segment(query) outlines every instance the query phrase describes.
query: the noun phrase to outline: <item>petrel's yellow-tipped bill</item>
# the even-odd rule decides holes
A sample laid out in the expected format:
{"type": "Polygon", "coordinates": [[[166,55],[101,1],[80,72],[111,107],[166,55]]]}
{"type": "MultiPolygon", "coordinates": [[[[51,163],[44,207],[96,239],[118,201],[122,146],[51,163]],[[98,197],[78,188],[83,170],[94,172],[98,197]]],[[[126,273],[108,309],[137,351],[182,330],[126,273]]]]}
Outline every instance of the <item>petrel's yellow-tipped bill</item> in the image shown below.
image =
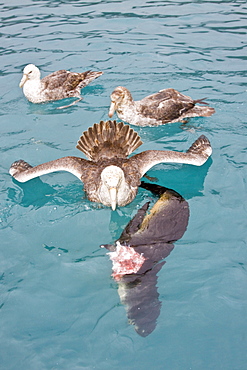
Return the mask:
{"type": "Polygon", "coordinates": [[[23,75],[23,76],[19,84],[19,87],[22,88],[27,80],[28,79],[28,75],[24,74],[23,75]]]}
{"type": "Polygon", "coordinates": [[[112,187],[109,189],[110,197],[111,207],[113,211],[116,210],[117,200],[117,191],[116,187],[112,187]]]}
{"type": "Polygon", "coordinates": [[[115,111],[115,104],[116,103],[112,102],[111,103],[109,110],[108,116],[111,118],[113,115],[115,111]]]}

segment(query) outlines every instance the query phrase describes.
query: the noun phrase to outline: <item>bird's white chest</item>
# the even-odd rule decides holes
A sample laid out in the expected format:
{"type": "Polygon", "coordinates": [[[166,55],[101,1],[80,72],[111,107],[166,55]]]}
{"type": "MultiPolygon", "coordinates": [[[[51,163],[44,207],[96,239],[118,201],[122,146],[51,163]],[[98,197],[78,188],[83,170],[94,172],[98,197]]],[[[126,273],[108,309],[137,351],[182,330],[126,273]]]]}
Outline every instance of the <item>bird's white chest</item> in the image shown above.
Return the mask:
{"type": "Polygon", "coordinates": [[[129,105],[125,104],[127,105],[122,105],[122,106],[118,108],[117,113],[119,118],[124,121],[134,125],[138,124],[139,118],[140,120],[139,115],[134,105],[129,105]]]}
{"type": "Polygon", "coordinates": [[[140,113],[140,111],[139,102],[135,102],[135,104],[123,106],[118,110],[118,114],[119,118],[131,124],[139,126],[155,126],[159,124],[160,124],[157,120],[144,115],[140,113]]]}
{"type": "Polygon", "coordinates": [[[41,84],[39,81],[28,81],[24,84],[23,88],[23,92],[26,97],[30,102],[35,103],[40,103],[44,101],[44,97],[42,93],[42,89],[41,84]]]}

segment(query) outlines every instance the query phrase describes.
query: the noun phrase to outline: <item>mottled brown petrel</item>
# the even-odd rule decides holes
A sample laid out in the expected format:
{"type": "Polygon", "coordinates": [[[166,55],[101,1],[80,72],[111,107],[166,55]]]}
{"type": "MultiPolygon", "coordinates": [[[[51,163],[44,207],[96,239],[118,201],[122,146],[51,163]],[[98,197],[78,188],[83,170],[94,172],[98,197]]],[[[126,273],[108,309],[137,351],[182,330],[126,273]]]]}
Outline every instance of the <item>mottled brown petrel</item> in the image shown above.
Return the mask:
{"type": "Polygon", "coordinates": [[[117,206],[124,206],[132,201],[136,195],[140,184],[140,180],[150,168],[160,163],[184,163],[199,166],[203,165],[211,154],[212,150],[209,140],[203,135],[199,137],[185,153],[173,151],[159,150],[149,150],[136,154],[129,158],[127,157],[143,143],[138,134],[128,125],[114,121],[101,121],[100,123],[95,124],[83,133],[78,142],[76,147],[80,150],[87,156],[88,160],[79,157],[69,156],[48,162],[34,167],[22,160],[18,160],[11,165],[9,172],[15,179],[21,182],[25,182],[39,176],[51,173],[57,171],[67,171],[78,177],[84,184],[84,188],[90,201],[99,202],[107,206],[111,206],[114,211],[117,206]]]}
{"type": "Polygon", "coordinates": [[[40,103],[50,101],[60,100],[66,98],[75,97],[80,98],[73,103],[69,105],[71,105],[77,102],[82,99],[81,97],[80,90],[87,85],[92,81],[103,74],[103,72],[88,71],[81,73],[71,72],[64,70],[59,70],[47,76],[42,79],[40,79],[41,74],[39,68],[32,64],[28,64],[23,71],[23,76],[20,82],[19,86],[23,88],[23,92],[26,97],[30,102],[35,103],[40,103]]]}
{"type": "Polygon", "coordinates": [[[206,105],[208,104],[204,102],[204,99],[193,100],[193,99],[171,88],[162,90],[156,93],[146,97],[139,101],[134,101],[130,92],[126,87],[119,86],[111,93],[111,103],[109,111],[109,117],[111,118],[115,111],[120,119],[130,124],[141,126],[157,126],[178,121],[182,121],[186,118],[200,116],[210,116],[215,112],[214,108],[195,105],[198,103],[206,105]]]}

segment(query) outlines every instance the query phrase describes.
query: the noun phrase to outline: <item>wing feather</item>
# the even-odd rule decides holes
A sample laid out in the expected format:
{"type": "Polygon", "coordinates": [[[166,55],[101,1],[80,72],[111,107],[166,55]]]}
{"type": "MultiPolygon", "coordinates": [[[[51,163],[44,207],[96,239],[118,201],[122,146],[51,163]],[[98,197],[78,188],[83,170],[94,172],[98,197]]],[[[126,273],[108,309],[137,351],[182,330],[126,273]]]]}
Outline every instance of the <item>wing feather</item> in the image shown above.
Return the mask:
{"type": "Polygon", "coordinates": [[[145,151],[141,153],[137,154],[130,158],[130,162],[132,161],[137,163],[142,177],[150,168],[156,165],[162,163],[178,163],[189,164],[199,166],[203,165],[207,160],[212,153],[212,149],[209,140],[202,134],[191,146],[186,153],[179,152],[173,151],[151,150],[145,151]]]}
{"type": "Polygon", "coordinates": [[[22,160],[18,160],[11,165],[9,172],[17,181],[21,182],[25,182],[37,177],[47,174],[59,171],[66,171],[71,173],[77,177],[81,180],[83,172],[90,164],[87,160],[77,157],[67,156],[69,157],[64,157],[59,159],[44,163],[34,167],[22,160]]]}

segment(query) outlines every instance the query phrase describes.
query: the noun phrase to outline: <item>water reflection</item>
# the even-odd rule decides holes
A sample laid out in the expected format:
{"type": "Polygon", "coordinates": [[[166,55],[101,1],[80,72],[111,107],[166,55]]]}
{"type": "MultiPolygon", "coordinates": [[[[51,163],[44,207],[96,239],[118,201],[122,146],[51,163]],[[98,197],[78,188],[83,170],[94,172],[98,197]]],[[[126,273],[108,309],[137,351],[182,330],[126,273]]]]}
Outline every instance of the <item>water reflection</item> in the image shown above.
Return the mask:
{"type": "Polygon", "coordinates": [[[188,203],[183,199],[181,195],[174,191],[158,185],[142,182],[141,186],[159,196],[159,198],[148,214],[149,202],[145,203],[142,207],[124,229],[120,237],[114,245],[102,245],[110,251],[109,255],[113,262],[113,275],[118,284],[118,292],[122,303],[125,305],[129,322],[134,325],[136,332],[140,335],[144,337],[152,333],[156,326],[156,322],[160,313],[161,303],[159,300],[159,294],[157,290],[157,274],[165,263],[164,259],[170,254],[174,247],[173,242],[181,238],[186,230],[189,218],[189,210],[188,203]]]}

